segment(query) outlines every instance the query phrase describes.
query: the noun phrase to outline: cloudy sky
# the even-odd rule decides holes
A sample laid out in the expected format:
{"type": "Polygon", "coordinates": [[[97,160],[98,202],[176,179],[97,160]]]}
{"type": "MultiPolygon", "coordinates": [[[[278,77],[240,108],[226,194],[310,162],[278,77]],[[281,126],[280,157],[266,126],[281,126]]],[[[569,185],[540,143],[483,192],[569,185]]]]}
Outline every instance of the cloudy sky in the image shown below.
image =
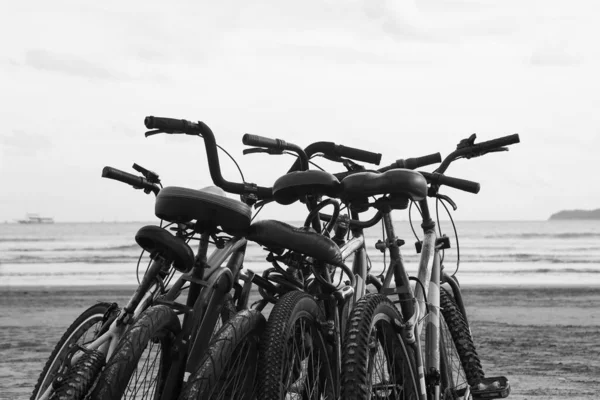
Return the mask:
{"type": "MultiPolygon", "coordinates": [[[[600,7],[593,1],[361,0],[253,1],[116,1],[88,2],[57,0],[52,2],[24,1],[6,3],[0,16],[2,47],[0,54],[0,121],[0,221],[12,221],[31,211],[54,217],[57,221],[152,220],[153,198],[122,184],[99,178],[105,164],[130,171],[133,161],[159,173],[165,184],[198,188],[211,184],[202,139],[186,136],[144,136],[143,117],[150,115],[202,120],[214,130],[218,142],[235,156],[249,181],[269,186],[294,160],[288,156],[242,155],[241,135],[248,133],[281,138],[304,146],[321,139],[383,153],[383,163],[437,151],[448,155],[459,140],[476,132],[480,141],[519,132],[522,142],[507,152],[455,163],[447,174],[482,182],[480,195],[464,194],[451,189],[444,191],[459,203],[458,219],[544,219],[560,209],[600,208],[597,162],[600,148],[600,28],[596,21],[600,7]]],[[[265,216],[296,219],[304,214],[301,207],[273,207],[263,211],[265,216]]],[[[240,180],[233,164],[220,155],[227,180],[240,180]]]]}

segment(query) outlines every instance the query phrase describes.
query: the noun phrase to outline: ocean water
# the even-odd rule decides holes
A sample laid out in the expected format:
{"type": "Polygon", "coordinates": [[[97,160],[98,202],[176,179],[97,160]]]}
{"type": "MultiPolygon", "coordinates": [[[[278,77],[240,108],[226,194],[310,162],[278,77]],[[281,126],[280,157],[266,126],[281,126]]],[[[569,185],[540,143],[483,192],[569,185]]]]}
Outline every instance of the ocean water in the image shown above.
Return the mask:
{"type": "MultiPolygon", "coordinates": [[[[460,254],[460,265],[457,276],[462,284],[493,285],[600,285],[600,221],[572,221],[466,222],[456,221],[460,254]]],[[[0,224],[0,287],[15,286],[108,285],[136,285],[136,269],[141,252],[134,239],[136,231],[145,225],[154,223],[60,223],[41,225],[0,224]]],[[[407,242],[401,249],[410,273],[415,275],[419,256],[414,247],[415,238],[407,221],[395,222],[396,234],[407,242]]],[[[382,271],[384,255],[375,249],[375,242],[381,238],[381,226],[376,226],[366,232],[369,258],[374,272],[382,271]]],[[[257,244],[249,243],[244,268],[259,272],[270,266],[265,260],[266,253],[257,244]]],[[[457,243],[450,221],[441,221],[442,231],[450,237],[452,248],[446,251],[444,261],[445,271],[454,272],[457,264],[457,243]]],[[[149,261],[145,254],[140,265],[140,275],[149,261]]],[[[414,227],[418,235],[423,236],[418,224],[414,227]]]]}

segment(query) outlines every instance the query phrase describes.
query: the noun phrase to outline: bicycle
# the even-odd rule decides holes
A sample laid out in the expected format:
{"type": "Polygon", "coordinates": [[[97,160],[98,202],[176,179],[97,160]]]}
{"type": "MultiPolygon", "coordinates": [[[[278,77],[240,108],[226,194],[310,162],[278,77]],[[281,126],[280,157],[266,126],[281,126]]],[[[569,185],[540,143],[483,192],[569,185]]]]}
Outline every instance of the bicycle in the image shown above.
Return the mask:
{"type": "MultiPolygon", "coordinates": [[[[127,387],[140,359],[149,363],[147,344],[151,339],[159,337],[159,371],[152,374],[153,382],[142,382],[149,393],[177,393],[186,368],[194,369],[220,319],[225,322],[237,309],[232,309],[229,292],[237,283],[243,260],[247,241],[241,234],[250,226],[251,210],[247,204],[224,197],[224,191],[200,191],[176,187],[162,188],[157,174],[134,164],[134,168],[144,176],[137,176],[109,167],[104,168],[102,176],[124,182],[134,187],[156,195],[155,213],[160,219],[174,223],[175,237],[162,227],[147,226],[140,229],[136,235],[136,241],[152,258],[142,280],[126,306],[119,310],[117,304],[103,303],[92,306],[78,317],[59,341],[41,373],[32,395],[31,399],[64,398],[81,398],[89,394],[93,398],[107,398],[120,397],[127,387]],[[200,234],[198,250],[195,255],[187,243],[196,233],[200,234]],[[185,303],[175,302],[186,288],[188,293],[185,303]],[[216,244],[216,250],[207,258],[209,241],[216,244]],[[180,350],[174,359],[166,349],[176,347],[180,350]],[[183,274],[167,289],[175,271],[183,274]],[[216,236],[221,232],[232,236],[228,237],[216,236]],[[183,314],[183,324],[179,320],[177,314],[183,314]]],[[[244,183],[240,184],[226,181],[221,177],[216,144],[211,132],[206,126],[207,152],[214,162],[209,165],[215,183],[232,192],[241,194],[250,203],[258,199],[270,197],[270,189],[244,183]]],[[[170,120],[149,117],[147,124],[162,125],[168,132],[170,120]]],[[[162,131],[158,130],[147,132],[147,137],[162,131]]],[[[243,300],[236,305],[240,309],[245,308],[243,300]]]]}
{"type": "Polygon", "coordinates": [[[448,237],[436,237],[435,224],[428,209],[427,196],[452,201],[446,196],[439,194],[439,187],[443,185],[473,193],[479,192],[479,183],[450,177],[443,175],[450,163],[460,158],[473,158],[492,152],[508,150],[505,146],[520,142],[517,134],[476,144],[473,136],[458,143],[457,150],[451,153],[433,173],[421,172],[422,180],[402,181],[403,171],[396,173],[397,177],[383,175],[357,174],[342,180],[343,191],[350,202],[365,208],[365,195],[385,195],[396,192],[407,200],[411,191],[419,190],[420,198],[410,198],[414,202],[418,202],[422,216],[423,240],[417,243],[417,249],[421,253],[416,286],[412,289],[400,252],[401,241],[395,236],[389,215],[383,214],[387,239],[384,245],[390,253],[390,264],[379,294],[370,294],[359,300],[352,312],[346,335],[342,360],[342,397],[346,399],[393,398],[437,399],[506,397],[510,392],[510,384],[505,377],[484,378],[484,374],[473,344],[458,280],[444,272],[440,260],[440,251],[449,247],[448,237]],[[448,284],[452,295],[440,285],[448,284]],[[397,296],[397,301],[389,301],[388,296],[397,296]],[[393,278],[396,287],[389,287],[393,278]],[[465,382],[456,382],[463,375],[465,382]],[[365,191],[365,181],[371,186],[365,191]],[[421,335],[426,338],[422,344],[421,335]],[[399,309],[394,304],[399,303],[399,309]]]}

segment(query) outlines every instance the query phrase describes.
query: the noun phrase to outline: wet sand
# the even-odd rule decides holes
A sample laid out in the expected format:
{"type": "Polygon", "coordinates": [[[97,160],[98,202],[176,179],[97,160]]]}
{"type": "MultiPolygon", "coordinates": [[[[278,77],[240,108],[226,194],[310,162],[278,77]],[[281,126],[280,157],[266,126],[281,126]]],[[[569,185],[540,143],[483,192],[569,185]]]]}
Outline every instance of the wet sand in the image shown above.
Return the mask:
{"type": "MultiPolygon", "coordinates": [[[[513,389],[509,399],[594,399],[600,390],[600,287],[570,287],[555,288],[523,287],[491,288],[487,287],[465,287],[463,291],[473,335],[487,376],[504,375],[508,377],[513,389]]],[[[64,331],[80,312],[98,301],[116,301],[122,305],[131,293],[131,289],[110,289],[99,287],[73,288],[28,288],[0,287],[0,399],[28,399],[38,376],[52,349],[64,331]]]]}

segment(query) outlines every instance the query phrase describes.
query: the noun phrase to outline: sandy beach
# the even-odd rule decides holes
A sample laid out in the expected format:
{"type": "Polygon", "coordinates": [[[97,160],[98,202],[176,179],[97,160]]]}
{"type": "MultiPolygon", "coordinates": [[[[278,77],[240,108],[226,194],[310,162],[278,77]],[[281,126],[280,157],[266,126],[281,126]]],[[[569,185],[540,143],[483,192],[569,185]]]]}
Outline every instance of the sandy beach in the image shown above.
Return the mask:
{"type": "MultiPolygon", "coordinates": [[[[464,294],[474,339],[488,376],[507,375],[513,388],[510,399],[594,399],[600,389],[600,287],[558,287],[554,288],[524,287],[493,288],[487,287],[465,287],[464,294]]],[[[122,304],[131,293],[131,289],[109,289],[100,287],[58,288],[28,288],[2,287],[0,293],[0,399],[24,399],[29,397],[42,367],[55,344],[66,328],[81,311],[98,301],[116,301],[122,304]]]]}

